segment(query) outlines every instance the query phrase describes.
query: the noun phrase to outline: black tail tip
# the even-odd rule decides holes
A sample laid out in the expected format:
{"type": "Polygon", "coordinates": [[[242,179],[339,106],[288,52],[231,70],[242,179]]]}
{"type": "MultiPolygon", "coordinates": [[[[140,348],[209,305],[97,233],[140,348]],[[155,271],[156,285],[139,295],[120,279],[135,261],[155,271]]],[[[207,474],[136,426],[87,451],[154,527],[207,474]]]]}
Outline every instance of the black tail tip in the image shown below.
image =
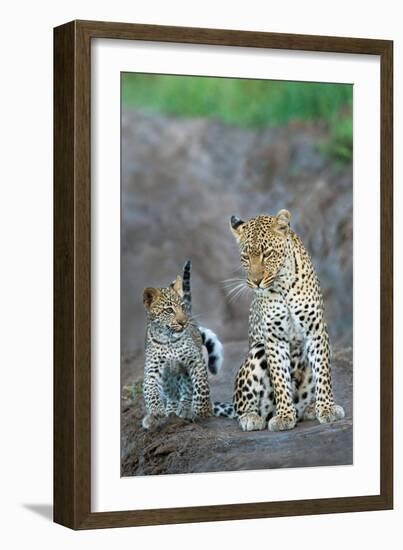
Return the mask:
{"type": "Polygon", "coordinates": [[[191,268],[191,260],[187,260],[184,265],[184,270],[189,271],[191,268]]]}
{"type": "Polygon", "coordinates": [[[218,371],[217,366],[215,360],[212,362],[209,361],[208,367],[211,374],[216,375],[218,371]]]}
{"type": "Polygon", "coordinates": [[[209,371],[213,374],[217,374],[218,372],[218,365],[217,363],[218,359],[216,355],[210,355],[209,358],[208,363],[208,367],[209,371]]]}

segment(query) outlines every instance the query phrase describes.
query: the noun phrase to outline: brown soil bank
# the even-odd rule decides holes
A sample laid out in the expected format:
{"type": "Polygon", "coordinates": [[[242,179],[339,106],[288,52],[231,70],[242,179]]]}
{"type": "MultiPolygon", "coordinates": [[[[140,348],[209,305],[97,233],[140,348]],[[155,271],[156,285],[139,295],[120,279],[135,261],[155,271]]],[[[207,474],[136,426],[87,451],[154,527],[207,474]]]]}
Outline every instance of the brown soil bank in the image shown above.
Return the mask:
{"type": "MultiPolygon", "coordinates": [[[[301,423],[292,431],[274,433],[267,431],[245,433],[240,430],[236,421],[231,419],[213,418],[191,422],[173,418],[164,420],[155,428],[147,432],[141,428],[141,421],[144,411],[144,403],[140,391],[143,365],[141,355],[126,358],[123,362],[122,393],[122,463],[121,472],[123,476],[206,472],[352,464],[353,458],[352,401],[352,376],[351,349],[337,352],[333,362],[333,378],[336,401],[345,408],[346,419],[329,425],[321,425],[313,421],[301,423]]],[[[235,342],[225,345],[226,367],[215,377],[211,377],[212,396],[214,400],[230,399],[232,384],[239,360],[246,348],[246,343],[235,342]]]]}

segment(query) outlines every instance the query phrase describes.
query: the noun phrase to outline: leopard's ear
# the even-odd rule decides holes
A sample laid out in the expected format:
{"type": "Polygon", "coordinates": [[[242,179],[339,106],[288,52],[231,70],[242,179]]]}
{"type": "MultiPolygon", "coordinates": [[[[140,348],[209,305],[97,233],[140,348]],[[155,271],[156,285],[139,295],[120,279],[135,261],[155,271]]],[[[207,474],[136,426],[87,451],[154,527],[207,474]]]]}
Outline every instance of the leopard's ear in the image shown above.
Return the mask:
{"type": "Polygon", "coordinates": [[[149,310],[152,304],[155,300],[160,294],[159,290],[155,288],[148,287],[144,289],[143,294],[143,303],[146,309],[149,310]]]}
{"type": "Polygon", "coordinates": [[[287,233],[290,227],[290,225],[291,215],[289,211],[284,209],[282,209],[277,213],[276,217],[277,225],[277,229],[281,231],[283,234],[287,233]]]}
{"type": "Polygon", "coordinates": [[[233,234],[239,243],[239,241],[243,233],[245,222],[238,217],[233,215],[230,220],[230,227],[233,234]]]}
{"type": "Polygon", "coordinates": [[[175,280],[171,285],[171,288],[181,297],[183,297],[183,285],[181,276],[178,275],[175,280]]]}

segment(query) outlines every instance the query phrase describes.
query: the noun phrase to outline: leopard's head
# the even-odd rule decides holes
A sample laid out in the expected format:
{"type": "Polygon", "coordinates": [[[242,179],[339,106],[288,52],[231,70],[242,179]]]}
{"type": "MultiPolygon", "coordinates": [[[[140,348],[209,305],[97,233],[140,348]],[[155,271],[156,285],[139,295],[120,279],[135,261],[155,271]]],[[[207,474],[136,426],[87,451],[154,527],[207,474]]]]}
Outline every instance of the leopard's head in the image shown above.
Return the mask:
{"type": "Polygon", "coordinates": [[[290,222],[291,216],[289,212],[283,209],[274,216],[264,215],[253,218],[245,222],[236,216],[232,216],[230,224],[233,233],[239,245],[241,264],[247,272],[247,285],[254,290],[266,289],[272,284],[284,262],[287,252],[286,244],[290,229],[290,222]]]}
{"type": "Polygon", "coordinates": [[[180,276],[177,276],[175,281],[168,288],[153,288],[149,287],[144,289],[143,294],[143,303],[148,313],[150,320],[165,329],[168,329],[174,332],[182,332],[186,327],[189,320],[183,308],[183,295],[182,280],[180,276]]]}

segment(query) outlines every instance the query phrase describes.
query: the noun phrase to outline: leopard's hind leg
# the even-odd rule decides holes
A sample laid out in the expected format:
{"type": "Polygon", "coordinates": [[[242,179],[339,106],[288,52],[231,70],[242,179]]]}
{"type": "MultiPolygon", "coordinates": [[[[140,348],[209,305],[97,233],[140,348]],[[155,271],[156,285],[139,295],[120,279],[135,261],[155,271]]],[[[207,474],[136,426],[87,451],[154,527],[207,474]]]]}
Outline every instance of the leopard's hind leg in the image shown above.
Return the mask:
{"type": "Polygon", "coordinates": [[[268,366],[263,343],[257,344],[250,349],[248,356],[244,363],[239,370],[235,381],[234,398],[234,408],[237,415],[240,426],[243,431],[262,430],[266,428],[268,420],[273,416],[275,409],[274,395],[268,374],[268,366]]]}
{"type": "MultiPolygon", "coordinates": [[[[293,395],[293,401],[297,415],[297,421],[311,419],[315,418],[315,414],[311,417],[312,403],[315,404],[315,383],[311,367],[306,358],[300,357],[294,357],[291,361],[291,365],[292,369],[291,376],[293,395]]],[[[313,410],[315,408],[313,404],[313,410]]]]}

